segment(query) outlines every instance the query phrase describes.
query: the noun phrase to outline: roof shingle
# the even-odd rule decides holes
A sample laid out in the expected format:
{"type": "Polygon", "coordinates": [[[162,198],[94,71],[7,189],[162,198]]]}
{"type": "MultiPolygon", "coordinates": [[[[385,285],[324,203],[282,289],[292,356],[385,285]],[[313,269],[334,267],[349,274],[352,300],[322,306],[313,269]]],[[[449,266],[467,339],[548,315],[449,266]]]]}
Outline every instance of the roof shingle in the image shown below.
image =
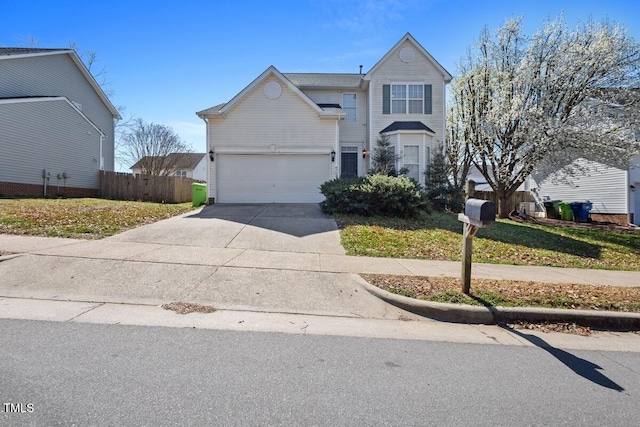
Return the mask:
{"type": "Polygon", "coordinates": [[[391,132],[399,130],[422,130],[430,132],[435,133],[434,131],[423,123],[419,121],[396,121],[391,124],[384,129],[379,132],[384,133],[391,132]]]}
{"type": "Polygon", "coordinates": [[[361,85],[363,74],[333,73],[283,73],[283,75],[298,87],[326,87],[349,88],[359,88],[361,85]]]}
{"type": "Polygon", "coordinates": [[[9,47],[0,47],[0,56],[4,56],[24,54],[37,53],[51,52],[60,51],[66,51],[71,49],[43,48],[31,48],[9,47]]]}

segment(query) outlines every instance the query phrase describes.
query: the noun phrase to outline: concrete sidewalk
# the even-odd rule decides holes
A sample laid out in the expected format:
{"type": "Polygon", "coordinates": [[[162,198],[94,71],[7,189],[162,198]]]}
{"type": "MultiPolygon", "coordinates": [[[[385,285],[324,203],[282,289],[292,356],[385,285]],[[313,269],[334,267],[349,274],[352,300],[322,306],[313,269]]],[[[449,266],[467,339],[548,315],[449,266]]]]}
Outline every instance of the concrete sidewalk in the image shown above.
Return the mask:
{"type": "MultiPolygon", "coordinates": [[[[0,251],[49,257],[62,257],[92,260],[129,261],[156,263],[172,265],[248,268],[270,270],[281,270],[332,273],[356,273],[460,277],[461,262],[366,257],[342,255],[329,253],[297,252],[251,249],[192,246],[172,244],[144,243],[109,238],[101,240],[87,240],[8,235],[0,235],[0,251]]],[[[640,271],[619,271],[474,263],[472,269],[473,278],[516,280],[529,280],[546,283],[566,283],[631,287],[640,287],[640,271]]]]}
{"type": "MultiPolygon", "coordinates": [[[[398,296],[374,295],[357,273],[401,274],[457,277],[460,273],[460,263],[346,256],[335,253],[288,252],[228,247],[224,248],[129,241],[122,239],[82,240],[0,235],[0,251],[17,253],[0,257],[0,318],[87,322],[267,331],[271,332],[328,334],[384,338],[412,339],[522,345],[510,332],[494,326],[443,324],[415,314],[424,302],[408,299],[410,307],[397,302],[398,296]],[[174,301],[194,302],[214,306],[218,311],[210,315],[192,314],[182,317],[161,309],[159,305],[174,301]]],[[[552,283],[562,282],[624,286],[639,286],[640,272],[589,270],[474,264],[473,277],[527,279],[552,283]]],[[[623,351],[640,351],[640,334],[599,333],[597,340],[560,334],[544,337],[551,344],[561,348],[616,349],[623,351]]],[[[477,308],[464,307],[455,320],[464,322],[477,308]]],[[[435,312],[430,306],[426,316],[435,312]]]]}

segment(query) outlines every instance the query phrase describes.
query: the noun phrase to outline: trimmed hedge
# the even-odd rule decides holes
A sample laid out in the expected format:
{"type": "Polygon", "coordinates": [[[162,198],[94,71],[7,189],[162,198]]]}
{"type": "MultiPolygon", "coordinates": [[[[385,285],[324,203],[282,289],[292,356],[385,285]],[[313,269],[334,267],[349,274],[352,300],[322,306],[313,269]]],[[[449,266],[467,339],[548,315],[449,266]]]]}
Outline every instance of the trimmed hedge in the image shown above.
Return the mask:
{"type": "Polygon", "coordinates": [[[397,177],[375,174],[364,177],[354,178],[339,178],[323,183],[320,187],[321,192],[326,198],[321,204],[322,210],[326,213],[332,213],[353,214],[367,216],[386,216],[407,218],[416,217],[425,212],[430,212],[429,204],[419,184],[403,175],[397,177]]]}

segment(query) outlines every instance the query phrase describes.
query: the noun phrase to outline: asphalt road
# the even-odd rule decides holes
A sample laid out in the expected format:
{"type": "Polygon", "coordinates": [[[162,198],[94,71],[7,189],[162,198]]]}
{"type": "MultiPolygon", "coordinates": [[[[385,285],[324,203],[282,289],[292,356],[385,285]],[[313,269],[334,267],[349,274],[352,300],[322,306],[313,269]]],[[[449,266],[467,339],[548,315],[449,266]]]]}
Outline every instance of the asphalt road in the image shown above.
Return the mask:
{"type": "MultiPolygon", "coordinates": [[[[414,341],[131,326],[61,323],[2,319],[0,325],[0,425],[84,426],[199,425],[243,426],[305,425],[332,426],[400,426],[427,425],[450,426],[517,426],[529,425],[636,426],[640,417],[640,353],[571,351],[548,348],[414,341]]],[[[539,339],[524,335],[540,346],[545,344],[539,339]]]]}

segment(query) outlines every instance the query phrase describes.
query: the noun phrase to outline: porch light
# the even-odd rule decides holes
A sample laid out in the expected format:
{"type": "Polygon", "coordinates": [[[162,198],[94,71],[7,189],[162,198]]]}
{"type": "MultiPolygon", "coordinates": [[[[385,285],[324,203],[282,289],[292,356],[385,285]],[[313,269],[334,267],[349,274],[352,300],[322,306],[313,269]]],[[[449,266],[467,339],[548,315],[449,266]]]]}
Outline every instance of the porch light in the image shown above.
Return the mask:
{"type": "Polygon", "coordinates": [[[364,160],[369,153],[366,149],[363,149],[362,152],[362,156],[364,160]]]}
{"type": "Polygon", "coordinates": [[[214,151],[212,147],[209,152],[208,152],[210,160],[213,162],[215,158],[214,157],[215,152],[214,151]]]}
{"type": "Polygon", "coordinates": [[[331,161],[334,162],[335,162],[336,152],[335,150],[332,150],[330,154],[331,154],[331,161]]]}

